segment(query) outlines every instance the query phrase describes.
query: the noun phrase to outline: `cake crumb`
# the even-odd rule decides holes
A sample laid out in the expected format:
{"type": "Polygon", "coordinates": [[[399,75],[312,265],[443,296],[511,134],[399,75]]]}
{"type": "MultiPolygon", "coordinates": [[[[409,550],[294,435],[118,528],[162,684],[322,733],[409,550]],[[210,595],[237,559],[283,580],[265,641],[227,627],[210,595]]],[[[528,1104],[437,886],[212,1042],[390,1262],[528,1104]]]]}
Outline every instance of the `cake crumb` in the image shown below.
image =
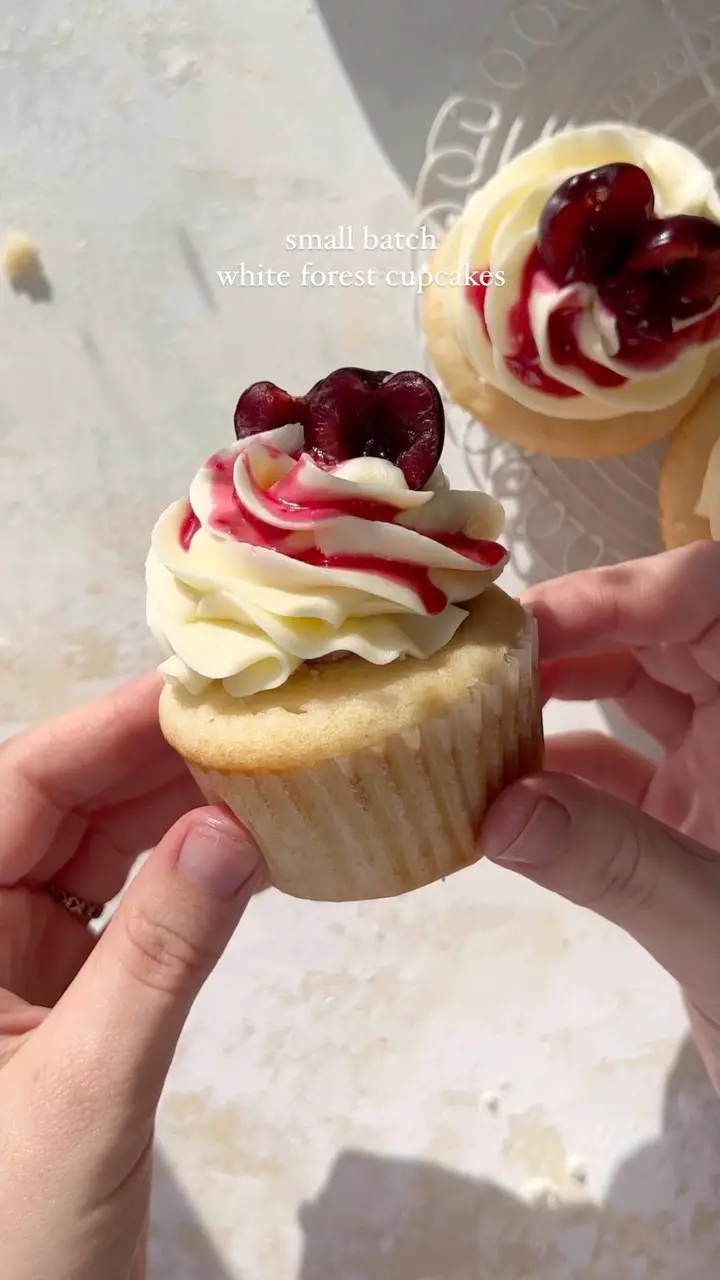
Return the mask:
{"type": "Polygon", "coordinates": [[[588,1176],[587,1169],[584,1161],[576,1157],[570,1157],[567,1166],[567,1174],[570,1180],[578,1184],[583,1185],[587,1184],[588,1176]]]}
{"type": "Polygon", "coordinates": [[[530,1180],[525,1184],[522,1190],[523,1198],[532,1204],[556,1209],[560,1204],[560,1195],[557,1187],[547,1179],[538,1177],[530,1180]]]}
{"type": "Polygon", "coordinates": [[[501,1100],[500,1096],[497,1092],[490,1090],[484,1090],[480,1096],[480,1104],[484,1109],[493,1114],[497,1114],[500,1108],[501,1100]]]}
{"type": "Polygon", "coordinates": [[[26,232],[12,231],[5,236],[2,247],[2,265],[12,288],[15,292],[24,294],[34,302],[51,302],[53,295],[53,289],[44,272],[38,249],[26,232]]]}
{"type": "Polygon", "coordinates": [[[40,270],[40,259],[38,250],[29,236],[22,232],[11,232],[6,235],[3,243],[2,254],[3,267],[12,284],[16,284],[32,276],[36,276],[40,270]]]}

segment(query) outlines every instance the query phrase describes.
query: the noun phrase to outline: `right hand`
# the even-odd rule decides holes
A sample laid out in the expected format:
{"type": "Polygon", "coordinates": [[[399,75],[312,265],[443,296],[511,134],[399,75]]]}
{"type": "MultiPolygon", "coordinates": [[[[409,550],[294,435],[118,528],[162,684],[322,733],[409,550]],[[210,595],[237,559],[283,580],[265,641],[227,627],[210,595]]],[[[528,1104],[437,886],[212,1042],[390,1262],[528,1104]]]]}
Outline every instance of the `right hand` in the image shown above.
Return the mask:
{"type": "Polygon", "coordinates": [[[568,899],[593,910],[630,932],[682,986],[697,1044],[716,1089],[720,1092],[720,544],[707,542],[619,566],[577,573],[536,587],[524,598],[539,623],[543,696],[574,701],[614,698],[626,716],[658,742],[665,753],[658,765],[601,733],[572,733],[548,740],[547,773],[515,783],[492,805],[479,838],[489,857],[568,899]]]}

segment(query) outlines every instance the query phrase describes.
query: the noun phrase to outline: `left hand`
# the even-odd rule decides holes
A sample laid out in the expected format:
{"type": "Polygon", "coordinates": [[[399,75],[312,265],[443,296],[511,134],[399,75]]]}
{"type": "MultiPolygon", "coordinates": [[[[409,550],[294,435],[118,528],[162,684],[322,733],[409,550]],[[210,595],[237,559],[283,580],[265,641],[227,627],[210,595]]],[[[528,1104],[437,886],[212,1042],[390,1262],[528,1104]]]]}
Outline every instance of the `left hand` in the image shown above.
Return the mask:
{"type": "Polygon", "coordinates": [[[16,1280],[50,1276],[57,1280],[126,1280],[143,1275],[155,1111],[182,1027],[201,986],[221,954],[253,893],[264,884],[264,865],[246,833],[223,810],[206,807],[185,766],[163,740],[156,715],[161,680],[153,674],[107,697],[11,739],[0,747],[0,1215],[4,1274],[16,1280]],[[106,903],[119,892],[137,855],[156,845],[99,941],[80,918],[49,896],[47,882],[92,903],[106,903]]]}

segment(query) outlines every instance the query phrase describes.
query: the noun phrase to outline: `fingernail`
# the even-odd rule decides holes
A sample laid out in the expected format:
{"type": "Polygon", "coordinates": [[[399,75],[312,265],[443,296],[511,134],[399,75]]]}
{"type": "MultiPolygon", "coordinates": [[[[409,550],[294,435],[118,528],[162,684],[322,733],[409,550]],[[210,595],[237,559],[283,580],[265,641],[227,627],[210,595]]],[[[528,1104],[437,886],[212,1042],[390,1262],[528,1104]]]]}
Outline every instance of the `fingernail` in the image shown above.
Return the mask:
{"type": "Polygon", "coordinates": [[[177,862],[178,869],[187,880],[208,894],[223,900],[232,899],[246,884],[258,866],[259,855],[249,835],[228,819],[211,817],[190,826],[180,850],[177,862]]]}
{"type": "Polygon", "coordinates": [[[541,867],[551,863],[566,842],[570,826],[570,814],[557,800],[543,794],[531,785],[520,783],[506,791],[492,807],[481,829],[480,845],[489,859],[503,864],[530,867],[541,867]]]}

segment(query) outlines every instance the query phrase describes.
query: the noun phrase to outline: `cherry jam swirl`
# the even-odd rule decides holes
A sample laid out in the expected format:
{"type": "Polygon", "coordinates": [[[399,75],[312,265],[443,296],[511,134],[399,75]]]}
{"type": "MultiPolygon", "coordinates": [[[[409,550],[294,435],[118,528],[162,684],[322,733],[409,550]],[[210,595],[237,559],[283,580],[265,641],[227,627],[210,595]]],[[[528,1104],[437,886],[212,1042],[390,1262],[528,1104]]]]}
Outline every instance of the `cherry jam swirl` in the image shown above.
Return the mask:
{"type": "MultiPolygon", "coordinates": [[[[506,358],[507,369],[519,382],[545,394],[566,399],[581,396],[581,392],[556,379],[544,369],[532,328],[530,303],[536,291],[556,288],[544,268],[538,248],[531,253],[524,270],[518,299],[509,312],[509,325],[513,348],[506,358]]],[[[644,334],[637,326],[618,318],[619,345],[615,360],[632,368],[648,370],[665,368],[691,345],[702,345],[716,342],[720,336],[720,309],[674,329],[665,341],[644,334]]],[[[578,322],[587,308],[583,293],[579,291],[549,315],[547,333],[549,350],[554,364],[580,374],[592,385],[600,389],[621,388],[630,379],[594,361],[582,351],[578,337],[578,322]]],[[[488,287],[478,279],[466,286],[465,295],[468,303],[480,318],[485,334],[489,338],[486,313],[488,287]]]]}
{"type": "MultiPolygon", "coordinates": [[[[449,602],[445,594],[431,579],[432,570],[416,563],[359,553],[327,554],[319,550],[307,534],[318,522],[351,517],[383,524],[392,524],[402,512],[392,504],[373,499],[348,497],[341,500],[299,482],[292,470],[269,490],[262,490],[254,479],[246,456],[240,455],[254,502],[268,516],[267,521],[249,510],[236,490],[233,477],[237,457],[231,452],[220,452],[206,464],[211,477],[212,512],[208,524],[212,531],[251,546],[271,550],[305,564],[337,571],[378,575],[413,592],[428,615],[441,614],[449,602]],[[294,528],[282,528],[272,521],[293,519],[294,528]]],[[[494,541],[469,538],[466,534],[423,531],[423,535],[462,556],[479,569],[499,569],[508,558],[505,549],[494,541]]],[[[179,529],[180,546],[187,552],[201,526],[189,503],[179,529]]]]}

